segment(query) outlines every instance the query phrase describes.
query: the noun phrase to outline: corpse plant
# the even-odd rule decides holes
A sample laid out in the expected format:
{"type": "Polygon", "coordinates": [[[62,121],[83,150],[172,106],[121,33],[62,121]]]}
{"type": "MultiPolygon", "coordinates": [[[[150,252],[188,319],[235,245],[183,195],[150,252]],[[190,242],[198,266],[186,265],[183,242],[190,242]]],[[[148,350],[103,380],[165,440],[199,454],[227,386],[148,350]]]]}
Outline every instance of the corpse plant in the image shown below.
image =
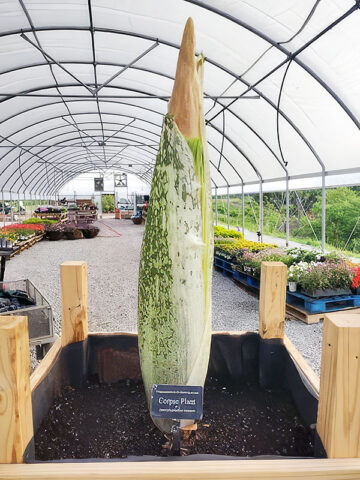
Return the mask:
{"type": "MultiPolygon", "coordinates": [[[[139,346],[142,374],[148,401],[150,404],[152,384],[196,385],[203,386],[208,366],[211,337],[211,286],[213,255],[213,229],[210,178],[205,131],[202,96],[203,56],[195,58],[195,38],[193,21],[189,17],[184,31],[168,113],[164,118],[160,144],[153,175],[148,213],[142,247],[139,277],[138,327],[139,333],[139,346]]],[[[163,433],[170,433],[173,421],[152,418],[163,433]]]]}

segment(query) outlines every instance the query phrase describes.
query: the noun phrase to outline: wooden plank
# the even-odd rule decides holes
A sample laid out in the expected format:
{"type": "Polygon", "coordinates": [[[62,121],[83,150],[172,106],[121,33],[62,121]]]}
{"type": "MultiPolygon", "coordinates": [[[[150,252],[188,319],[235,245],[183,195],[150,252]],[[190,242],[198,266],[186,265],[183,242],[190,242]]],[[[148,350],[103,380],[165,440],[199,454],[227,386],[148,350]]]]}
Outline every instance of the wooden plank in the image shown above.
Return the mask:
{"type": "Polygon", "coordinates": [[[349,458],[360,457],[360,326],[360,314],[336,313],[337,314],[326,314],[324,322],[322,352],[322,359],[317,429],[325,449],[329,458],[349,458]]]}
{"type": "Polygon", "coordinates": [[[83,340],[88,336],[88,318],[87,314],[88,306],[87,271],[86,262],[78,261],[70,261],[61,264],[62,311],[62,333],[61,337],[63,346],[83,340]]]}
{"type": "Polygon", "coordinates": [[[295,480],[360,480],[360,461],[356,459],[293,459],[249,460],[207,461],[132,462],[64,463],[58,464],[52,463],[0,466],[0,480],[125,480],[201,480],[266,480],[270,479],[295,480]]]}
{"type": "Polygon", "coordinates": [[[52,346],[43,359],[37,367],[32,374],[30,378],[30,385],[31,391],[32,393],[35,389],[48,373],[50,369],[57,359],[62,347],[61,344],[61,338],[57,338],[52,346]]]}
{"type": "MultiPolygon", "coordinates": [[[[307,324],[311,324],[318,323],[324,320],[326,313],[309,314],[309,313],[299,307],[287,304],[286,307],[286,313],[298,320],[300,320],[307,324]]],[[[353,313],[360,313],[360,308],[355,308],[349,307],[351,308],[346,308],[337,312],[331,312],[334,313],[348,313],[352,314],[353,313]]]]}
{"type": "Polygon", "coordinates": [[[299,307],[296,307],[292,305],[286,304],[286,312],[287,314],[292,316],[295,320],[300,320],[307,324],[314,324],[324,320],[325,314],[326,313],[310,314],[304,310],[299,307]]]}
{"type": "Polygon", "coordinates": [[[284,339],[284,344],[290,356],[299,370],[300,370],[307,380],[312,387],[317,396],[319,395],[320,387],[320,378],[313,370],[289,338],[285,334],[284,339]]]}
{"type": "Polygon", "coordinates": [[[259,306],[259,330],[261,337],[266,339],[277,338],[283,338],[284,334],[286,295],[287,273],[287,266],[281,262],[262,262],[261,267],[260,293],[259,306]]]}
{"type": "Polygon", "coordinates": [[[0,316],[0,463],[21,463],[23,459],[23,454],[33,435],[33,427],[30,382],[30,364],[29,345],[28,322],[26,316],[0,316]]]}

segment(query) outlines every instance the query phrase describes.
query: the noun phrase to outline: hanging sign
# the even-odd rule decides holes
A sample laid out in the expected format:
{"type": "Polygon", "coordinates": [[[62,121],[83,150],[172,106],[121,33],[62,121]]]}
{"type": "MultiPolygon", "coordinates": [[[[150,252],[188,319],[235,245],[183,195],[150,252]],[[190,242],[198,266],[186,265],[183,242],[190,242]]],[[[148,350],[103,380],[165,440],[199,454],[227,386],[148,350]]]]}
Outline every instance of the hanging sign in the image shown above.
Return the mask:
{"type": "Polygon", "coordinates": [[[94,191],[99,192],[105,191],[104,190],[104,178],[102,177],[96,177],[98,178],[94,178],[94,191]]]}

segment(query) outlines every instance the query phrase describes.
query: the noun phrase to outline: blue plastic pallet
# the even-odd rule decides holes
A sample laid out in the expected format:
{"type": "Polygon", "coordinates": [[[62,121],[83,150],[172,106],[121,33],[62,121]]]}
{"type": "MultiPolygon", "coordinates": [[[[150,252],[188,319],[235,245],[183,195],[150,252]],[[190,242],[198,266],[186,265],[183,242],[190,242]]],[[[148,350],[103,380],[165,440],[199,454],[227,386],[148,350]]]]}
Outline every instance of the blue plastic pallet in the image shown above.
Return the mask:
{"type": "Polygon", "coordinates": [[[254,277],[244,272],[234,271],[233,273],[234,279],[248,286],[250,286],[259,289],[260,287],[260,281],[254,277]]]}
{"type": "Polygon", "coordinates": [[[216,257],[214,258],[215,262],[215,266],[222,270],[223,273],[233,275],[233,273],[232,264],[229,262],[225,260],[218,257],[216,257]]]}
{"type": "Polygon", "coordinates": [[[325,297],[318,299],[314,299],[306,295],[296,292],[287,292],[286,301],[289,305],[297,306],[305,310],[310,314],[321,313],[336,311],[351,307],[355,308],[360,306],[360,295],[348,295],[325,297]]]}

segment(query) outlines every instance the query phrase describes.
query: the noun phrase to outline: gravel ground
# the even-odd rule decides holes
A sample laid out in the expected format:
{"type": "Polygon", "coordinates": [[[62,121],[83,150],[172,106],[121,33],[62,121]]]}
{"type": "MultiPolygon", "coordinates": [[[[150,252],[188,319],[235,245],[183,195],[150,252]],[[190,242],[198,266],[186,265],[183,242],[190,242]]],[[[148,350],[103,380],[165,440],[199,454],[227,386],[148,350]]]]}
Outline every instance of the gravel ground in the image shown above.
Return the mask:
{"type": "MultiPolygon", "coordinates": [[[[99,223],[101,230],[99,236],[93,239],[84,239],[76,241],[64,240],[56,242],[42,241],[12,259],[6,266],[5,280],[29,278],[50,303],[53,309],[56,334],[60,333],[61,312],[60,265],[63,261],[76,260],[85,260],[88,266],[89,316],[89,331],[136,331],[137,319],[137,287],[139,258],[143,232],[143,226],[138,226],[127,220],[115,220],[106,216],[99,223]]],[[[218,272],[214,272],[213,285],[213,330],[256,330],[258,326],[258,299],[240,288],[230,279],[218,272]]],[[[286,333],[316,372],[319,372],[321,349],[322,324],[307,325],[299,321],[286,321],[286,333]]]]}

